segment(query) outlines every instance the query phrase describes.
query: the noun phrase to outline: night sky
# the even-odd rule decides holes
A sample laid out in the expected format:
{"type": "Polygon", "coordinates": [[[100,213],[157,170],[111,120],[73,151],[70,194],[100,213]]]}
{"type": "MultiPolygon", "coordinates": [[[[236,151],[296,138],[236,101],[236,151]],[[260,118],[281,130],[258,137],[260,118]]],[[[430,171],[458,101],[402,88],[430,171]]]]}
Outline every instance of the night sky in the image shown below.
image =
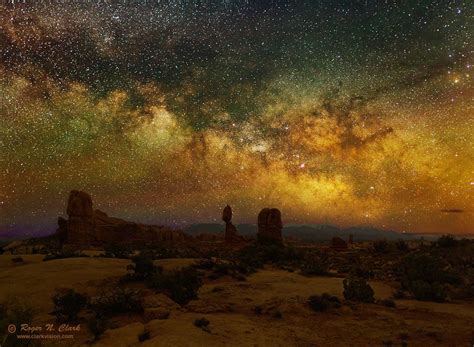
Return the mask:
{"type": "Polygon", "coordinates": [[[43,1],[0,5],[0,233],[26,234],[37,230],[54,231],[57,217],[64,214],[69,190],[78,189],[91,193],[95,208],[128,220],[181,227],[198,222],[220,222],[222,208],[229,203],[234,209],[234,223],[254,223],[261,207],[279,207],[285,223],[367,226],[411,232],[474,233],[474,1],[372,0],[314,1],[182,1],[67,2],[43,1]]]}

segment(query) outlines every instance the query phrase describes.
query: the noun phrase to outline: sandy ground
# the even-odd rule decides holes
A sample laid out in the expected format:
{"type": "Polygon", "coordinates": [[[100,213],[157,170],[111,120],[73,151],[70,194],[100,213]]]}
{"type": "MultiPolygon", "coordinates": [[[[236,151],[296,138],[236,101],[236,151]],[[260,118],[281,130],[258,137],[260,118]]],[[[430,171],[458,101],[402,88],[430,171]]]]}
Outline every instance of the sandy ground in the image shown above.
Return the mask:
{"type": "MultiPolygon", "coordinates": [[[[441,304],[408,300],[398,300],[396,309],[374,304],[362,304],[348,305],[322,313],[312,312],[305,303],[309,295],[327,292],[342,298],[342,279],[333,277],[305,277],[298,274],[274,269],[265,269],[248,277],[246,281],[223,278],[207,283],[200,289],[199,299],[191,302],[183,308],[166,306],[170,313],[169,319],[147,321],[142,317],[133,316],[115,318],[112,323],[118,328],[108,330],[95,345],[100,346],[327,346],[359,346],[391,344],[400,346],[403,340],[410,346],[470,346],[474,337],[474,303],[445,303],[441,304]],[[194,319],[203,317],[210,321],[210,333],[193,326],[194,319]],[[144,331],[150,332],[150,340],[138,342],[138,335],[144,331]],[[255,314],[255,305],[263,308],[263,314],[255,314]]],[[[48,314],[52,308],[51,297],[57,287],[70,287],[82,292],[93,293],[106,283],[126,273],[127,260],[102,258],[73,258],[42,262],[42,255],[25,255],[23,264],[13,264],[9,255],[0,256],[0,301],[12,295],[28,302],[39,311],[35,320],[40,323],[54,323],[54,318],[48,314]]],[[[371,282],[377,298],[389,298],[392,294],[392,287],[380,282],[371,282]]],[[[85,345],[91,340],[83,321],[82,329],[68,345],[73,346],[85,345]]],[[[156,261],[166,269],[188,265],[193,259],[168,259],[156,261]]],[[[47,341],[44,345],[53,344],[47,341]]]]}

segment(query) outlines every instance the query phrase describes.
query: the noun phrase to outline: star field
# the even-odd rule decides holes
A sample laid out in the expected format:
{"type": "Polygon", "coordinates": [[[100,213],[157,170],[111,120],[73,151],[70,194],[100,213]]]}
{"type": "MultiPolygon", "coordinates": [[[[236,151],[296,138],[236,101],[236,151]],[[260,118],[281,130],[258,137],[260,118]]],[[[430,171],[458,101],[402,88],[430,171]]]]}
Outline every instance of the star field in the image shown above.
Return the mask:
{"type": "Polygon", "coordinates": [[[254,223],[261,207],[279,207],[286,223],[327,223],[342,226],[365,225],[410,232],[463,234],[474,232],[474,3],[470,1],[321,1],[187,1],[4,2],[0,9],[0,233],[26,234],[40,230],[53,230],[57,215],[64,215],[67,193],[74,188],[91,193],[95,207],[122,218],[149,223],[182,226],[197,222],[218,222],[222,208],[228,203],[233,207],[236,223],[254,223]]]}

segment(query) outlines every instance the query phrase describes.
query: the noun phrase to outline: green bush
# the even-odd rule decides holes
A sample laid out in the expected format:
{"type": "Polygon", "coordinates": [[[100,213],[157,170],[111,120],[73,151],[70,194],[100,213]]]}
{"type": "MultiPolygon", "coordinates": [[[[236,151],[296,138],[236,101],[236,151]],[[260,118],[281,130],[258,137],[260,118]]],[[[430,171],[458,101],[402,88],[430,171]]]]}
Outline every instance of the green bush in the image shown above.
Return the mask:
{"type": "Polygon", "coordinates": [[[207,332],[211,332],[210,331],[209,327],[210,321],[205,318],[199,318],[201,319],[196,319],[194,322],[194,326],[195,326],[207,332]]]}
{"type": "Polygon", "coordinates": [[[15,257],[11,259],[12,262],[16,264],[20,263],[24,263],[22,262],[24,261],[22,257],[15,257]]]}
{"type": "Polygon", "coordinates": [[[105,253],[102,255],[103,257],[112,258],[129,259],[132,252],[131,248],[127,245],[115,243],[109,243],[104,246],[105,253]]]}
{"type": "Polygon", "coordinates": [[[310,308],[314,311],[318,312],[322,312],[325,311],[330,308],[339,308],[341,305],[340,300],[335,296],[333,296],[327,293],[323,293],[322,295],[313,295],[308,298],[308,304],[310,308]]]}
{"type": "Polygon", "coordinates": [[[400,239],[395,242],[395,247],[396,245],[397,250],[402,251],[408,251],[409,249],[408,245],[404,240],[400,239]]]}
{"type": "Polygon", "coordinates": [[[153,259],[151,255],[144,252],[142,252],[137,256],[133,256],[132,260],[135,266],[135,274],[142,279],[146,279],[147,277],[152,276],[156,272],[161,272],[163,268],[159,267],[155,267],[153,259]]]}
{"type": "Polygon", "coordinates": [[[280,310],[276,309],[278,310],[273,311],[272,316],[274,318],[278,319],[282,319],[283,317],[283,315],[280,310]]]}
{"type": "Polygon", "coordinates": [[[351,277],[344,279],[343,284],[344,288],[343,295],[346,300],[356,301],[370,303],[374,302],[374,292],[370,285],[367,283],[366,279],[357,277],[351,277]]]}
{"type": "Polygon", "coordinates": [[[93,334],[94,340],[95,341],[104,333],[107,327],[107,321],[105,317],[99,316],[94,316],[88,320],[88,327],[89,331],[93,334]]]}
{"type": "Polygon", "coordinates": [[[141,333],[138,336],[138,340],[139,342],[143,342],[150,339],[150,333],[149,331],[145,331],[141,333]]]}
{"type": "Polygon", "coordinates": [[[79,312],[86,307],[88,300],[87,296],[76,292],[74,289],[70,289],[60,290],[57,289],[55,294],[52,299],[54,305],[54,309],[53,313],[56,317],[58,321],[62,321],[73,322],[77,321],[79,312]]]}
{"type": "Polygon", "coordinates": [[[451,235],[442,235],[441,238],[440,236],[436,242],[436,243],[439,247],[446,248],[456,247],[459,243],[459,241],[455,239],[455,237],[451,235]]]}
{"type": "Polygon", "coordinates": [[[350,277],[354,277],[367,279],[367,280],[372,278],[375,276],[374,275],[373,271],[363,266],[359,265],[356,265],[351,268],[349,273],[350,277]]]}
{"type": "Polygon", "coordinates": [[[23,302],[20,302],[17,297],[9,296],[4,302],[0,304],[0,342],[5,346],[32,346],[36,345],[34,341],[18,339],[16,334],[10,334],[7,329],[10,324],[14,324],[17,328],[22,324],[31,324],[35,313],[33,308],[23,302]]]}
{"type": "Polygon", "coordinates": [[[257,242],[250,245],[239,251],[237,255],[237,262],[251,270],[260,268],[265,264],[269,263],[281,266],[286,265],[293,265],[298,264],[301,259],[301,253],[294,248],[289,246],[285,246],[280,243],[261,243],[257,242]]]}
{"type": "Polygon", "coordinates": [[[212,270],[215,266],[216,264],[217,263],[210,259],[205,259],[197,262],[193,265],[196,269],[207,270],[212,270]]]}
{"type": "Polygon", "coordinates": [[[123,314],[139,313],[143,311],[142,298],[140,292],[136,290],[126,289],[119,287],[105,288],[98,296],[91,298],[89,308],[94,311],[97,317],[108,317],[123,314]]]}
{"type": "Polygon", "coordinates": [[[311,256],[313,257],[307,257],[301,266],[301,273],[306,276],[324,276],[328,274],[328,265],[326,261],[325,260],[315,256],[311,256]]]}
{"type": "Polygon", "coordinates": [[[419,254],[411,254],[403,258],[400,263],[398,270],[402,289],[411,292],[417,300],[438,301],[436,302],[444,301],[447,296],[445,285],[448,284],[454,285],[462,283],[462,279],[460,275],[447,268],[447,264],[439,257],[435,257],[424,253],[419,254]]]}
{"type": "Polygon", "coordinates": [[[393,293],[393,297],[396,299],[405,299],[406,297],[406,295],[405,291],[400,288],[398,289],[393,293]]]}
{"type": "Polygon", "coordinates": [[[64,252],[59,252],[53,253],[46,255],[43,259],[43,261],[48,261],[52,260],[70,258],[85,257],[89,257],[89,256],[77,251],[78,252],[72,251],[62,251],[64,252]]]}
{"type": "Polygon", "coordinates": [[[390,249],[390,244],[385,240],[378,240],[373,242],[373,246],[374,250],[378,253],[387,253],[390,249]]]}
{"type": "Polygon", "coordinates": [[[254,268],[245,263],[241,261],[231,261],[227,262],[215,263],[207,264],[201,263],[192,267],[196,268],[207,269],[213,270],[209,277],[211,279],[216,279],[225,276],[231,276],[238,280],[245,280],[245,276],[255,271],[254,268]]]}
{"type": "Polygon", "coordinates": [[[391,299],[382,299],[384,300],[380,300],[379,303],[384,306],[393,308],[396,307],[395,301],[391,299]]]}
{"type": "Polygon", "coordinates": [[[427,282],[422,280],[417,280],[410,283],[410,290],[416,299],[422,301],[428,301],[441,302],[445,301],[447,294],[443,286],[436,282],[432,283],[427,282]]]}
{"type": "Polygon", "coordinates": [[[181,305],[185,305],[190,301],[197,298],[198,291],[202,284],[200,276],[194,267],[186,267],[179,270],[169,272],[157,273],[153,274],[147,282],[148,286],[159,292],[163,292],[174,301],[181,305]]]}
{"type": "Polygon", "coordinates": [[[433,284],[434,282],[456,284],[461,282],[461,277],[452,271],[446,270],[446,264],[440,259],[427,254],[412,254],[414,255],[409,255],[403,258],[401,262],[399,271],[402,279],[402,283],[408,281],[422,280],[433,284]]]}

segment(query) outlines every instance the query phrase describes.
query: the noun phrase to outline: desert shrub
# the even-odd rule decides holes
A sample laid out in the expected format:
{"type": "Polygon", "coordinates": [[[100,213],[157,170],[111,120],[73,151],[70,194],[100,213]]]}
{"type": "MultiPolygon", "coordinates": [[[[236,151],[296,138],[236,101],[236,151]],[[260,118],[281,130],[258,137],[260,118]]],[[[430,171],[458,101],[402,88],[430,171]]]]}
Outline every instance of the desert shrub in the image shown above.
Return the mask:
{"type": "Polygon", "coordinates": [[[101,256],[109,258],[114,258],[129,259],[132,252],[131,248],[128,245],[115,243],[109,243],[104,246],[105,253],[101,256]]]}
{"type": "Polygon", "coordinates": [[[440,257],[435,257],[428,254],[420,253],[422,254],[412,254],[403,258],[399,265],[398,271],[400,278],[402,289],[411,292],[417,300],[438,301],[443,301],[447,295],[445,288],[445,284],[451,284],[453,285],[462,283],[462,277],[450,269],[447,268],[447,264],[440,259],[440,257]]]}
{"type": "Polygon", "coordinates": [[[143,342],[150,339],[150,333],[149,331],[145,331],[141,333],[138,336],[138,340],[139,342],[143,342]]]}
{"type": "Polygon", "coordinates": [[[57,289],[55,294],[52,299],[54,305],[54,309],[53,313],[56,317],[58,321],[65,321],[72,322],[77,321],[79,312],[85,307],[88,301],[87,296],[76,292],[74,289],[69,289],[59,290],[57,289]]]}
{"type": "Polygon", "coordinates": [[[323,293],[322,295],[313,295],[308,298],[308,304],[310,308],[314,311],[318,312],[322,312],[325,311],[330,308],[339,308],[341,305],[340,300],[335,296],[333,296],[327,293],[323,293]]]}
{"type": "Polygon", "coordinates": [[[237,262],[242,265],[242,267],[248,268],[250,271],[255,272],[257,269],[262,268],[266,261],[265,260],[260,254],[256,253],[252,254],[252,250],[256,251],[256,247],[252,246],[249,246],[238,252],[236,258],[237,258],[237,262]]]}
{"type": "Polygon", "coordinates": [[[417,280],[410,283],[410,287],[409,288],[412,293],[417,300],[423,301],[427,301],[442,302],[446,300],[447,294],[445,288],[437,282],[431,283],[421,280],[417,280]]]}
{"type": "Polygon", "coordinates": [[[195,268],[191,266],[169,272],[155,273],[151,276],[147,282],[147,285],[157,291],[162,292],[169,296],[174,301],[181,305],[185,305],[190,301],[197,298],[197,293],[202,284],[201,278],[195,268]]]}
{"type": "Polygon", "coordinates": [[[359,264],[359,265],[352,266],[349,272],[349,275],[352,277],[362,278],[366,279],[370,279],[374,277],[374,275],[373,271],[364,266],[363,266],[359,264]]]}
{"type": "Polygon", "coordinates": [[[364,302],[368,303],[372,303],[374,300],[374,292],[370,285],[367,283],[366,279],[357,277],[351,277],[344,279],[343,284],[344,289],[343,294],[345,299],[347,300],[364,302]]]}
{"type": "Polygon", "coordinates": [[[212,270],[214,267],[216,263],[211,259],[205,259],[197,262],[192,266],[196,268],[196,269],[207,270],[212,270]]]}
{"type": "Polygon", "coordinates": [[[17,335],[8,333],[7,327],[11,324],[15,325],[18,328],[22,323],[31,324],[35,313],[32,307],[25,303],[19,301],[17,297],[9,296],[5,301],[0,304],[0,341],[2,346],[33,346],[37,345],[30,340],[17,339],[17,335]]]}
{"type": "Polygon", "coordinates": [[[132,257],[133,264],[129,264],[127,267],[127,271],[132,270],[120,279],[120,283],[127,283],[146,280],[156,273],[162,273],[162,267],[154,265],[153,254],[146,251],[142,251],[139,255],[132,257]]]}
{"type": "Polygon", "coordinates": [[[212,262],[209,264],[202,263],[192,267],[197,268],[203,268],[210,269],[213,271],[209,276],[210,279],[216,279],[225,276],[231,276],[238,280],[245,280],[245,276],[255,271],[254,269],[247,264],[240,261],[231,261],[227,262],[218,263],[212,262]]]}
{"type": "Polygon", "coordinates": [[[328,265],[326,260],[320,257],[314,256],[310,256],[305,259],[301,266],[301,273],[306,276],[324,276],[328,274],[328,265]]]}
{"type": "Polygon", "coordinates": [[[281,240],[278,240],[259,233],[257,233],[257,238],[256,243],[260,246],[266,247],[269,246],[283,246],[283,244],[281,240]]]}
{"type": "Polygon", "coordinates": [[[280,243],[276,243],[272,242],[268,243],[261,243],[257,242],[244,248],[238,252],[237,257],[238,261],[236,262],[241,264],[241,266],[246,267],[251,270],[261,268],[264,264],[269,263],[281,266],[286,265],[293,265],[298,264],[301,259],[301,253],[291,246],[285,246],[280,243]]]}
{"type": "Polygon", "coordinates": [[[380,300],[378,303],[384,306],[393,308],[396,307],[395,301],[391,299],[382,299],[384,300],[380,300]]]}
{"type": "Polygon", "coordinates": [[[376,253],[386,253],[389,251],[390,245],[386,240],[377,240],[373,242],[373,245],[372,245],[376,253]]]}
{"type": "Polygon", "coordinates": [[[154,249],[154,255],[155,259],[166,259],[183,257],[183,255],[188,255],[186,254],[180,254],[179,250],[172,248],[161,247],[154,249]]]}
{"type": "Polygon", "coordinates": [[[46,255],[43,259],[43,261],[48,261],[52,260],[70,258],[85,257],[89,257],[89,256],[78,251],[63,251],[59,252],[53,253],[46,255]]]}
{"type": "Polygon", "coordinates": [[[395,242],[395,247],[396,245],[397,250],[402,251],[407,251],[409,249],[408,245],[404,240],[400,239],[395,242]]]}
{"type": "Polygon", "coordinates": [[[406,297],[406,293],[400,288],[398,289],[393,293],[393,297],[396,299],[405,299],[406,297]]]}
{"type": "Polygon", "coordinates": [[[134,270],[136,275],[144,279],[152,275],[156,272],[161,272],[163,268],[155,266],[154,263],[153,259],[151,255],[144,252],[142,252],[137,256],[133,257],[132,260],[135,266],[135,270],[134,270]]]}
{"type": "Polygon", "coordinates": [[[101,316],[94,316],[88,320],[88,328],[90,332],[91,332],[93,336],[95,341],[104,333],[107,328],[107,321],[105,317],[101,316]]]}
{"type": "Polygon", "coordinates": [[[11,259],[12,262],[16,264],[20,263],[24,263],[22,262],[24,261],[22,257],[15,257],[11,259]]]}
{"type": "Polygon", "coordinates": [[[440,247],[445,248],[456,247],[459,243],[459,241],[455,239],[455,237],[451,235],[442,235],[441,238],[440,236],[436,242],[436,245],[440,247]]]}
{"type": "Polygon", "coordinates": [[[462,286],[456,291],[455,291],[453,296],[457,299],[464,300],[466,300],[474,298],[474,281],[471,279],[466,285],[462,286]]]}
{"type": "Polygon", "coordinates": [[[280,310],[276,309],[278,310],[273,311],[272,314],[273,318],[280,319],[284,318],[283,317],[283,315],[280,310]]]}
{"type": "Polygon", "coordinates": [[[210,322],[208,319],[204,318],[199,318],[201,319],[196,319],[194,322],[194,326],[195,326],[207,332],[210,332],[209,326],[210,322]]]}
{"type": "Polygon", "coordinates": [[[218,277],[226,276],[227,275],[231,275],[235,270],[233,264],[229,263],[219,263],[214,265],[213,274],[214,274],[218,277]]]}
{"type": "Polygon", "coordinates": [[[258,268],[258,267],[254,265],[256,264],[249,261],[238,260],[235,264],[235,267],[236,271],[243,275],[249,275],[256,272],[258,268]]]}
{"type": "Polygon", "coordinates": [[[284,261],[286,257],[285,248],[282,244],[278,243],[264,243],[266,244],[259,243],[257,249],[259,258],[263,260],[264,263],[270,263],[275,264],[284,261]]]}
{"type": "Polygon", "coordinates": [[[143,308],[141,295],[140,291],[118,287],[112,288],[105,288],[98,296],[91,298],[89,307],[95,313],[97,317],[108,317],[123,314],[139,313],[143,312],[143,308]]]}
{"type": "Polygon", "coordinates": [[[431,283],[437,282],[440,283],[450,283],[452,284],[459,283],[460,279],[455,273],[446,270],[446,265],[439,257],[435,257],[428,254],[414,254],[404,257],[401,262],[399,270],[402,280],[409,281],[422,280],[431,283]]]}

